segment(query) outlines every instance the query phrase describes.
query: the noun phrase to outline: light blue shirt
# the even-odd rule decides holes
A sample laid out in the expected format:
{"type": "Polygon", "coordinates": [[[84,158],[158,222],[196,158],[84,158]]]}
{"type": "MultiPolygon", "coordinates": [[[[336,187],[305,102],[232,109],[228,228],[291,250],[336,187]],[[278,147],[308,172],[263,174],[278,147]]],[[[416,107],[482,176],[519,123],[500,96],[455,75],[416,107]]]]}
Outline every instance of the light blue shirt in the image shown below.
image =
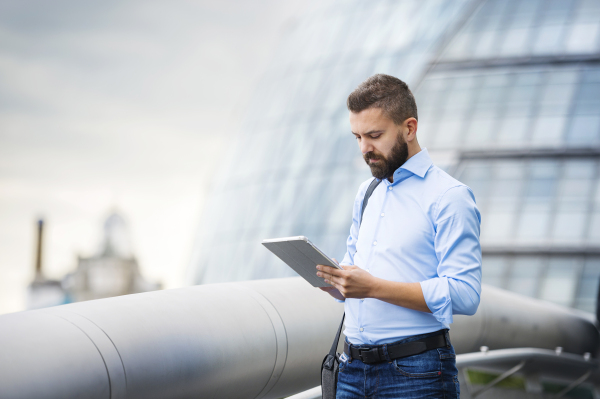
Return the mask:
{"type": "Polygon", "coordinates": [[[394,172],[392,184],[386,178],[378,185],[369,200],[360,226],[360,213],[365,193],[372,179],[361,184],[354,203],[352,224],[347,242],[347,252],[341,264],[361,267],[376,277],[395,282],[420,282],[426,303],[432,313],[416,311],[370,298],[345,300],[346,321],[344,334],[354,344],[380,344],[392,342],[412,335],[428,333],[449,327],[453,320],[453,314],[474,315],[480,302],[481,278],[480,215],[470,188],[453,178],[433,164],[427,150],[423,149],[394,172]]]}

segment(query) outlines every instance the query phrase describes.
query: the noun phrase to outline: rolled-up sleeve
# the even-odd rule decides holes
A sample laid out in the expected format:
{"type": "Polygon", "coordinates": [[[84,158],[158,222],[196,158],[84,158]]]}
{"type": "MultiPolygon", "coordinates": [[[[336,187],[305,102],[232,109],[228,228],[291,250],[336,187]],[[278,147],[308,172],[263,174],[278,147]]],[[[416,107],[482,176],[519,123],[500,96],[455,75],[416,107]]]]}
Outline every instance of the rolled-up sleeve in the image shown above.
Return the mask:
{"type": "Polygon", "coordinates": [[[434,243],[438,264],[437,271],[438,277],[421,282],[422,291],[427,305],[437,320],[446,325],[452,324],[454,314],[474,315],[480,302],[481,284],[481,248],[479,240],[481,217],[476,205],[473,193],[466,185],[454,187],[446,191],[440,198],[434,211],[435,238],[434,243]]]}

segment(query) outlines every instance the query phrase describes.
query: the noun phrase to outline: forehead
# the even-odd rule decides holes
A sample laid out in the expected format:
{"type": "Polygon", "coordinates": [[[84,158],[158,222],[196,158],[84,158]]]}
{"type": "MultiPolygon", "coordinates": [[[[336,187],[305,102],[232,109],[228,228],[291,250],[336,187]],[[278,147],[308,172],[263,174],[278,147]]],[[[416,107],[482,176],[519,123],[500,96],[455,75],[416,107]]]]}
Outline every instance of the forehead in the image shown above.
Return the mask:
{"type": "Polygon", "coordinates": [[[394,123],[383,111],[381,108],[368,108],[357,113],[350,111],[349,116],[350,123],[353,133],[364,133],[368,131],[384,129],[394,123]]]}

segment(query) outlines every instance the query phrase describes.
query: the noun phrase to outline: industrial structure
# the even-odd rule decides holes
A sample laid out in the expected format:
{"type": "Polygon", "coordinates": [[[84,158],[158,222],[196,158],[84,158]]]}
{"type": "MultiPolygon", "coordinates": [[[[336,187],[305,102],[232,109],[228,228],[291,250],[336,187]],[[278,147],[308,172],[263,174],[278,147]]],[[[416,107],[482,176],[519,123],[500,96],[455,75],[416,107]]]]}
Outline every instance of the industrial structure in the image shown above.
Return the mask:
{"type": "Polygon", "coordinates": [[[112,212],[104,222],[102,240],[97,253],[90,257],[79,257],[76,269],[59,280],[48,279],[43,272],[43,231],[44,221],[40,219],[37,224],[37,238],[35,272],[34,279],[28,288],[27,309],[36,309],[82,301],[157,290],[161,288],[161,284],[148,281],[141,275],[137,261],[133,253],[129,239],[129,233],[124,219],[117,212],[112,212]]]}

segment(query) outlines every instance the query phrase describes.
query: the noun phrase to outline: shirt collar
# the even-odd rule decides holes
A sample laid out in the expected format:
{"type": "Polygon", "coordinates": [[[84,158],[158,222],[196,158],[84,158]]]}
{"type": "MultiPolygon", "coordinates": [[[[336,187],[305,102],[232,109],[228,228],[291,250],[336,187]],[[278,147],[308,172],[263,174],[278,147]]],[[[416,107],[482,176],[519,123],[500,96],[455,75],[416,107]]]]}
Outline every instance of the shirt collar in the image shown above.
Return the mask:
{"type": "Polygon", "coordinates": [[[414,155],[410,158],[399,168],[394,172],[394,181],[396,181],[396,177],[400,174],[402,169],[406,170],[424,179],[424,177],[431,166],[432,165],[432,161],[430,157],[426,148],[423,148],[421,151],[414,155]]]}

